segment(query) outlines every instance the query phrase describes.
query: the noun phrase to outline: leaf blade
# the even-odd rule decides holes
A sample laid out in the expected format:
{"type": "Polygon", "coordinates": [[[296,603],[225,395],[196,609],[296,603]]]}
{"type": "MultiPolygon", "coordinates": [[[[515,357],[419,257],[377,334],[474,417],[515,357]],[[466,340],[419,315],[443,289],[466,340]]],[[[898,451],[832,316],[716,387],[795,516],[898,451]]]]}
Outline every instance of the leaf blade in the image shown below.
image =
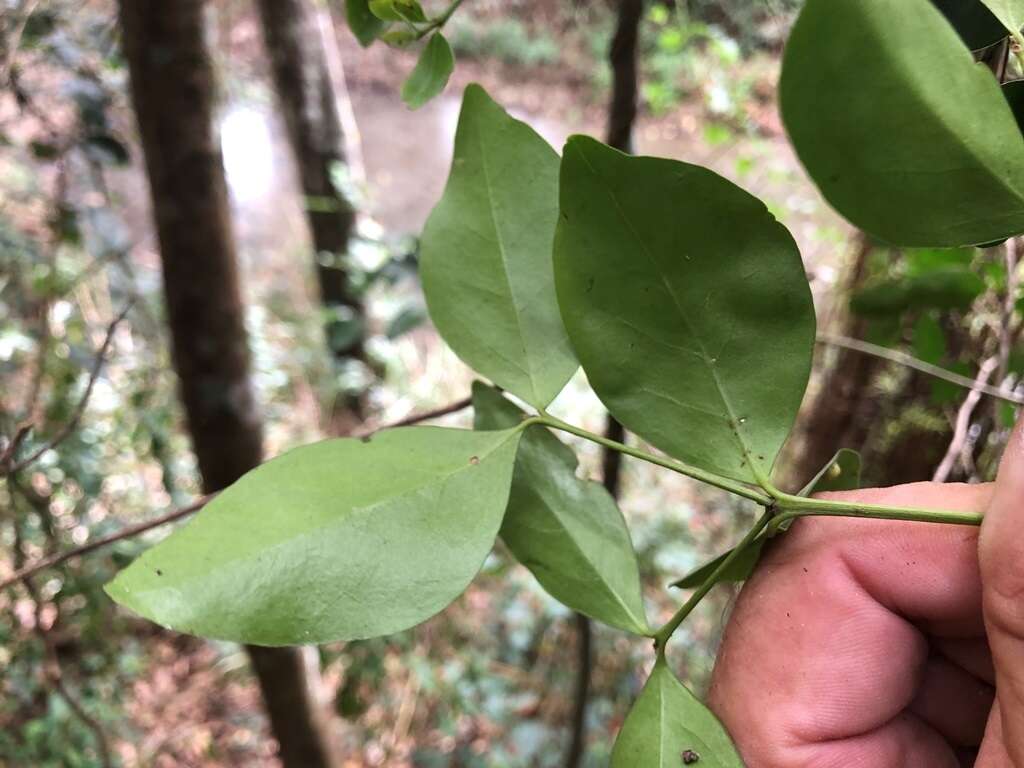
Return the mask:
{"type": "Polygon", "coordinates": [[[983,3],[1011,34],[1018,37],[1024,24],[1024,3],[1020,0],[982,0],[983,3]]]}
{"type": "Polygon", "coordinates": [[[379,636],[413,626],[444,608],[464,590],[490,550],[506,507],[519,431],[483,433],[417,426],[383,432],[366,444],[357,439],[330,440],[296,449],[255,469],[222,493],[190,523],[140,557],[105,588],[117,602],[162,625],[192,634],[264,645],[314,643],[379,636]]]}
{"type": "Polygon", "coordinates": [[[691,752],[698,758],[698,765],[706,765],[712,768],[743,768],[744,764],[723,725],[673,674],[663,657],[659,656],[650,677],[630,711],[616,740],[612,753],[611,768],[653,768],[682,765],[682,753],[691,752]]]}
{"type": "Polygon", "coordinates": [[[991,73],[975,61],[941,13],[926,0],[808,0],[791,34],[783,59],[779,98],[783,120],[800,159],[830,204],[850,221],[880,239],[901,246],[954,246],[989,243],[1024,231],[1024,150],[1020,134],[991,73]]]}
{"type": "MultiPolygon", "coordinates": [[[[522,436],[508,505],[500,536],[518,560],[526,566],[550,595],[570,608],[609,625],[640,635],[649,635],[651,631],[645,614],[637,559],[626,523],[614,499],[600,484],[576,477],[576,455],[547,429],[533,426],[522,436]]],[[[522,421],[524,413],[492,388],[477,382],[472,389],[477,429],[507,428],[522,421]]]]}
{"type": "Polygon", "coordinates": [[[794,241],[758,200],[705,168],[657,158],[627,156],[586,137],[570,137],[562,159],[561,214],[555,244],[556,285],[565,327],[592,386],[612,414],[629,429],[676,458],[746,483],[766,477],[793,423],[809,374],[814,334],[814,316],[808,285],[794,241]]]}
{"type": "Polygon", "coordinates": [[[372,44],[388,24],[371,11],[367,0],[345,0],[346,20],[351,31],[356,38],[361,47],[367,47],[372,44]]]}
{"type": "Polygon", "coordinates": [[[403,85],[401,93],[402,99],[411,109],[418,109],[443,91],[454,69],[454,56],[450,46],[442,34],[438,32],[432,35],[423,50],[413,70],[403,85]]]}
{"type": "Polygon", "coordinates": [[[527,125],[510,117],[477,85],[466,88],[457,134],[451,174],[443,197],[429,217],[422,238],[421,276],[430,316],[444,339],[462,360],[494,383],[541,409],[549,403],[578,368],[561,321],[555,293],[550,253],[557,218],[558,154],[527,125]]]}

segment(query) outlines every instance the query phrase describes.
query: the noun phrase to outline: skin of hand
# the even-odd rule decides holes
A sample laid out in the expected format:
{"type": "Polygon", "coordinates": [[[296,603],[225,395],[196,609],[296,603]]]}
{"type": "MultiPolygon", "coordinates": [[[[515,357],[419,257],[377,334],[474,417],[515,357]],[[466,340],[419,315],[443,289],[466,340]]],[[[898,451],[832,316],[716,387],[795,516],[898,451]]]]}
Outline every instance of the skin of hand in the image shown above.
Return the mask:
{"type": "Polygon", "coordinates": [[[733,736],[748,768],[1024,768],[1024,428],[1019,423],[1005,451],[996,482],[982,485],[924,483],[833,494],[827,497],[875,503],[984,512],[981,530],[961,526],[840,518],[804,518],[774,544],[742,591],[729,621],[712,679],[708,702],[733,736]]]}

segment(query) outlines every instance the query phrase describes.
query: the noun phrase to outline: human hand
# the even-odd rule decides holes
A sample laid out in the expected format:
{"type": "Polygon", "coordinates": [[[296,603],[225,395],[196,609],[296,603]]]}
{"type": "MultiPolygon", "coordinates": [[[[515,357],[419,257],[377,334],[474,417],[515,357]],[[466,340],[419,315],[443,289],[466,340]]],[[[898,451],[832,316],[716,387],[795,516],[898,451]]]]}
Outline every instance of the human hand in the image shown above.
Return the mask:
{"type": "Polygon", "coordinates": [[[1024,428],[1018,424],[1005,453],[996,483],[983,485],[921,483],[829,495],[834,498],[892,505],[985,512],[982,531],[958,526],[824,517],[801,520],[770,550],[742,592],[730,620],[714,672],[709,703],[733,735],[749,768],[1024,768],[1024,428]]]}

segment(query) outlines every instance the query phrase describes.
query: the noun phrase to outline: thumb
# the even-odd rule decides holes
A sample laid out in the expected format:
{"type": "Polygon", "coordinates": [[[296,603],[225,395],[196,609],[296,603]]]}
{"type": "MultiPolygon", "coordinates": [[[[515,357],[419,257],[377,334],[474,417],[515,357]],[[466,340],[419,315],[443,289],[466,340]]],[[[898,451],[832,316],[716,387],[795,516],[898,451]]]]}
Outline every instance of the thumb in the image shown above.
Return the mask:
{"type": "Polygon", "coordinates": [[[996,480],[992,499],[981,529],[979,558],[983,585],[983,604],[987,631],[996,671],[997,694],[1001,718],[1003,745],[1014,766],[1024,768],[1024,418],[1017,425],[1006,448],[996,480]]]}

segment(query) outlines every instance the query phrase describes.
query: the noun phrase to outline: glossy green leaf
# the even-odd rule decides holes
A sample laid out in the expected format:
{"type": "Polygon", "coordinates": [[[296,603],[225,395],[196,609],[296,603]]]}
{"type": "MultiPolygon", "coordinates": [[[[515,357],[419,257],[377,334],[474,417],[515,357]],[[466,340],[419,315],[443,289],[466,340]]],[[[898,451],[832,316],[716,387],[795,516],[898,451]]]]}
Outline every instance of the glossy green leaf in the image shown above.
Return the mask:
{"type": "MultiPolygon", "coordinates": [[[[614,499],[601,484],[576,477],[577,460],[575,454],[544,427],[535,426],[526,431],[519,448],[509,502],[500,536],[518,560],[529,569],[549,594],[570,608],[605,623],[643,636],[650,633],[644,610],[637,559],[625,521],[614,499]]],[[[526,414],[490,387],[477,382],[472,390],[477,429],[501,429],[516,426],[526,414]]]]}
{"type": "Polygon", "coordinates": [[[411,627],[442,610],[466,588],[493,545],[508,499],[520,431],[480,432],[417,426],[383,432],[368,439],[337,439],[298,448],[251,471],[211,502],[193,521],[144,554],[106,587],[117,602],[164,626],[191,634],[263,645],[317,643],[380,636],[411,627]]]}
{"type": "Polygon", "coordinates": [[[839,450],[830,462],[825,465],[819,472],[797,495],[806,497],[821,492],[856,490],[860,487],[861,465],[861,457],[857,451],[845,448],[839,450]]]}
{"type": "Polygon", "coordinates": [[[780,87],[782,117],[800,159],[829,202],[847,219],[878,238],[902,246],[954,246],[989,242],[1024,232],[1024,141],[995,79],[987,68],[977,63],[939,11],[927,0],[807,0],[787,44],[780,87]]]}
{"type": "Polygon", "coordinates": [[[986,6],[981,0],[931,0],[934,4],[952,25],[968,48],[975,50],[986,48],[1006,37],[1007,31],[1003,24],[986,6]]]}
{"type": "Polygon", "coordinates": [[[809,374],[816,325],[809,288],[795,242],[759,200],[707,169],[671,160],[625,155],[590,138],[576,136],[566,145],[561,174],[561,213],[555,246],[555,271],[559,302],[570,339],[596,393],[615,417],[629,429],[676,458],[739,480],[752,482],[767,475],[793,423],[809,374]]]}
{"type": "Polygon", "coordinates": [[[611,763],[611,768],[675,768],[686,764],[686,760],[700,768],[743,768],[744,764],[723,725],[672,673],[663,657],[659,657],[650,677],[632,708],[615,742],[611,763]]]}
{"type": "Polygon", "coordinates": [[[441,33],[434,33],[422,51],[415,67],[403,85],[401,95],[404,102],[412,109],[418,109],[441,92],[447,83],[454,68],[454,58],[450,45],[441,33]]]}
{"type": "Polygon", "coordinates": [[[351,31],[361,46],[367,47],[377,38],[388,24],[370,11],[368,0],[345,0],[346,19],[351,31]]]}
{"type": "Polygon", "coordinates": [[[459,356],[485,378],[541,409],[555,397],[578,367],[562,324],[554,289],[551,254],[558,209],[558,156],[528,125],[512,118],[477,85],[467,87],[456,135],[453,167],[443,196],[427,222],[422,239],[421,277],[430,314],[441,335],[459,356]]]}
{"type": "Polygon", "coordinates": [[[1024,0],[981,0],[984,4],[1005,27],[1010,33],[1017,34],[1024,26],[1024,0]]]}

